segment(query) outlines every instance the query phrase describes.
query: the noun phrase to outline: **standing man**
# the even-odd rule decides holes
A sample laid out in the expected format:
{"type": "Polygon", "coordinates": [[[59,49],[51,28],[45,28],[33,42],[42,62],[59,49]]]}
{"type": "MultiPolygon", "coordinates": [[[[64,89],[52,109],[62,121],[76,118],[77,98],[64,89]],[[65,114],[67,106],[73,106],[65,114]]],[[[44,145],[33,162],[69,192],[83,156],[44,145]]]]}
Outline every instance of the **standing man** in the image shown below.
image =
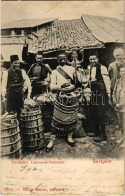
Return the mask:
{"type": "Polygon", "coordinates": [[[108,69],[110,80],[111,78],[111,97],[112,99],[112,95],[116,81],[119,79],[119,74],[118,69],[120,65],[124,63],[124,50],[121,48],[116,48],[113,53],[115,58],[115,61],[109,65],[108,69]]]}
{"type": "Polygon", "coordinates": [[[11,68],[3,73],[2,86],[2,93],[3,101],[5,102],[7,97],[7,112],[12,113],[18,112],[17,113],[18,118],[19,120],[20,110],[20,109],[24,107],[24,93],[28,87],[28,94],[27,98],[30,99],[31,89],[31,84],[29,79],[25,71],[20,69],[20,64],[19,59],[17,55],[12,55],[11,57],[10,55],[10,60],[11,68]]]}
{"type": "MultiPolygon", "coordinates": [[[[120,66],[124,64],[124,50],[121,48],[116,48],[113,53],[115,58],[115,61],[109,65],[108,69],[110,80],[111,78],[111,100],[113,104],[113,93],[114,87],[116,83],[116,82],[120,77],[119,71],[118,70],[120,66]]],[[[114,117],[115,128],[118,129],[118,120],[116,112],[113,107],[111,110],[111,111],[114,117]]]]}
{"type": "Polygon", "coordinates": [[[43,53],[40,51],[38,51],[36,55],[36,63],[32,65],[31,66],[28,72],[29,73],[27,73],[30,78],[32,85],[32,97],[37,96],[45,92],[46,92],[47,89],[46,88],[50,81],[50,75],[52,71],[48,64],[44,64],[43,61],[43,53]]]}
{"type": "MultiPolygon", "coordinates": [[[[1,83],[2,81],[4,71],[6,71],[6,68],[4,66],[4,59],[2,55],[1,53],[0,65],[1,71],[1,83]]],[[[3,103],[3,98],[1,95],[1,114],[3,115],[6,111],[6,106],[4,102],[3,103]]]]}
{"type": "MultiPolygon", "coordinates": [[[[61,136],[61,135],[63,136],[65,135],[67,143],[71,146],[73,147],[75,146],[75,142],[72,137],[73,133],[73,130],[76,129],[77,114],[74,112],[72,115],[72,117],[70,113],[73,111],[69,111],[69,116],[67,116],[66,117],[64,109],[65,107],[67,111],[68,110],[70,109],[65,105],[64,107],[63,101],[61,104],[58,101],[59,100],[56,100],[53,117],[52,124],[52,130],[61,136]],[[60,112],[59,113],[58,115],[56,112],[56,108],[58,104],[59,106],[60,108],[58,108],[60,112]],[[71,119],[68,119],[74,117],[75,113],[76,114],[75,119],[71,124],[71,119]]],[[[56,69],[52,71],[51,77],[51,81],[50,86],[51,90],[54,91],[59,92],[63,86],[64,87],[67,83],[70,87],[71,84],[71,81],[73,81],[73,76],[75,72],[75,68],[71,66],[66,65],[66,62],[67,60],[65,51],[61,51],[58,55],[58,61],[59,65],[56,69]]],[[[65,94],[67,93],[65,90],[65,94]]],[[[77,108],[76,109],[77,111],[77,108]]]]}
{"type": "Polygon", "coordinates": [[[90,64],[88,67],[90,74],[90,84],[92,95],[91,94],[90,111],[90,125],[91,130],[93,130],[98,137],[98,138],[93,141],[97,142],[106,141],[107,139],[107,137],[105,131],[105,108],[107,100],[107,96],[110,104],[110,80],[108,74],[107,68],[99,63],[98,51],[90,51],[89,58],[90,64]]]}

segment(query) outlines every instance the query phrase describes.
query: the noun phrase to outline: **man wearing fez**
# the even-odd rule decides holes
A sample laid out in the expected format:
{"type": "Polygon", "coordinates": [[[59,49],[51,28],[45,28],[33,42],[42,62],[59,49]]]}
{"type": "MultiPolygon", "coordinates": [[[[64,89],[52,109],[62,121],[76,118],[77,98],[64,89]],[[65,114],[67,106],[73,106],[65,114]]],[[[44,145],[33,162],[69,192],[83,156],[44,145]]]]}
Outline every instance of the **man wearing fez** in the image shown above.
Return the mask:
{"type": "Polygon", "coordinates": [[[50,77],[49,77],[52,71],[48,64],[44,64],[43,61],[43,55],[42,51],[38,51],[36,55],[36,63],[32,64],[27,74],[29,75],[27,76],[29,76],[32,83],[32,97],[36,96],[41,94],[47,90],[46,88],[50,81],[50,77]]]}
{"type": "Polygon", "coordinates": [[[105,131],[105,108],[107,100],[108,100],[110,104],[110,77],[109,79],[107,68],[99,63],[99,61],[98,52],[95,50],[91,50],[89,54],[89,57],[90,65],[88,65],[89,73],[90,71],[90,85],[92,96],[91,94],[90,109],[90,122],[89,127],[90,125],[91,132],[95,132],[96,136],[99,136],[93,141],[97,142],[106,141],[107,139],[107,137],[105,131]]]}
{"type": "Polygon", "coordinates": [[[10,55],[10,60],[11,68],[3,73],[2,86],[2,93],[3,101],[6,102],[6,97],[7,99],[7,112],[12,113],[13,113],[17,112],[18,118],[19,120],[20,109],[23,108],[24,104],[24,93],[28,87],[28,94],[27,98],[30,99],[31,89],[31,84],[29,79],[25,71],[20,69],[20,64],[19,59],[17,55],[12,55],[11,57],[10,55]]]}
{"type": "MultiPolygon", "coordinates": [[[[59,52],[57,57],[58,61],[58,65],[59,64],[56,69],[52,71],[51,78],[51,80],[50,87],[52,91],[58,92],[59,89],[60,91],[62,86],[63,87],[67,84],[71,85],[71,80],[73,80],[74,72],[75,72],[75,68],[71,66],[66,65],[67,57],[65,51],[63,51],[63,50],[59,52]]],[[[66,140],[68,144],[72,147],[76,146],[75,145],[75,142],[72,137],[73,133],[73,129],[77,128],[75,126],[75,125],[68,125],[67,127],[69,126],[69,132],[67,133],[66,140]],[[71,128],[71,132],[70,130],[71,128]]],[[[58,129],[60,130],[56,132],[58,133],[59,132],[60,134],[62,128],[64,133],[65,131],[66,133],[66,124],[65,126],[58,121],[59,120],[55,121],[53,118],[52,123],[52,129],[55,133],[55,125],[57,130],[58,129]]],[[[77,115],[76,118],[77,120],[77,115]]]]}

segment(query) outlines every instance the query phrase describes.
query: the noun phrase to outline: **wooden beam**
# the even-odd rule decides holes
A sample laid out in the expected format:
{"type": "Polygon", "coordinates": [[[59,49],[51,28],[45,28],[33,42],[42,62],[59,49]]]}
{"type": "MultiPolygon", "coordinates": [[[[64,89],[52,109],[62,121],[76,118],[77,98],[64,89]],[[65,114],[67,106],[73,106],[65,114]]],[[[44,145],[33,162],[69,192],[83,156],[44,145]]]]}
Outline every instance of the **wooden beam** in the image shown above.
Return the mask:
{"type": "Polygon", "coordinates": [[[44,60],[55,60],[53,59],[57,60],[57,57],[47,57],[49,58],[44,58],[44,60]]]}

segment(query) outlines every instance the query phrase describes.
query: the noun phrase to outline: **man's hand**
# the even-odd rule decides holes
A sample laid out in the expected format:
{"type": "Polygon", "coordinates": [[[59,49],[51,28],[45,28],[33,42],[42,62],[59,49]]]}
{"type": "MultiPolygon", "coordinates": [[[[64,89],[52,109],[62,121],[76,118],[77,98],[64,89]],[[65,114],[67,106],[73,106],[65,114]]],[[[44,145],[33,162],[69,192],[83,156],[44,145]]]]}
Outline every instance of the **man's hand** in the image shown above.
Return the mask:
{"type": "Polygon", "coordinates": [[[48,83],[50,83],[50,79],[51,80],[48,76],[44,81],[48,83]]]}
{"type": "Polygon", "coordinates": [[[23,88],[22,90],[24,94],[26,90],[26,89],[27,88],[23,88]]]}
{"type": "Polygon", "coordinates": [[[91,79],[92,82],[97,81],[96,79],[91,79]]]}
{"type": "Polygon", "coordinates": [[[48,80],[46,79],[40,83],[44,84],[42,85],[48,85],[49,83],[49,78],[48,80]]]}
{"type": "Polygon", "coordinates": [[[6,102],[6,97],[4,96],[2,96],[2,101],[5,102],[6,102]]]}
{"type": "Polygon", "coordinates": [[[124,104],[118,104],[117,102],[116,107],[116,108],[120,109],[124,108],[124,104]]]}

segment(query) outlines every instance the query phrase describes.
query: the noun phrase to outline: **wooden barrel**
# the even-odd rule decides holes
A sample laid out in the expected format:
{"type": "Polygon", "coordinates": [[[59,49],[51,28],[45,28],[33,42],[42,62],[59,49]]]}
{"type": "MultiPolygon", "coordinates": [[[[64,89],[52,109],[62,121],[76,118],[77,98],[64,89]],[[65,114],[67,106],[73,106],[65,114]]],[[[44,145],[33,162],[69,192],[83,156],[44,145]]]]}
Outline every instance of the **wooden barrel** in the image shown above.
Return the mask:
{"type": "Polygon", "coordinates": [[[10,115],[8,119],[7,118],[1,121],[1,156],[7,158],[22,158],[22,149],[21,138],[20,134],[19,123],[17,119],[12,119],[11,120],[10,115]]]}
{"type": "Polygon", "coordinates": [[[17,113],[13,113],[15,114],[9,114],[3,119],[6,120],[10,120],[14,119],[17,120],[17,113]]]}
{"type": "Polygon", "coordinates": [[[21,127],[21,131],[23,146],[26,150],[36,150],[42,148],[44,145],[45,147],[45,142],[43,132],[43,126],[42,117],[40,109],[34,110],[33,111],[32,107],[30,111],[24,108],[21,113],[20,116],[21,127]]]}

